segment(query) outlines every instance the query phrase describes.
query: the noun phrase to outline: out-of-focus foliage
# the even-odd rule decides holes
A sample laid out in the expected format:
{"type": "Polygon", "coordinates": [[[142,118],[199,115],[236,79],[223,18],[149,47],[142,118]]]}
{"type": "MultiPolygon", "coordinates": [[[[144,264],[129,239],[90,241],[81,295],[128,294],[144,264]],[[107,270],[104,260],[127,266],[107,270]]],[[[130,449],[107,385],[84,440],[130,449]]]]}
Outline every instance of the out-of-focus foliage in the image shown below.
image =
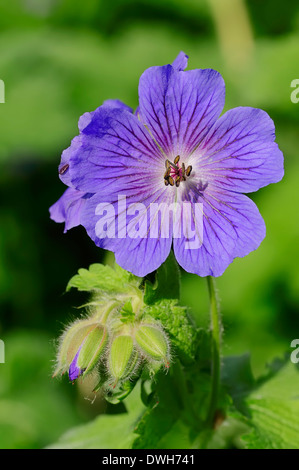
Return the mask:
{"type": "Polygon", "coordinates": [[[239,448],[254,449],[298,449],[298,418],[299,405],[297,393],[299,377],[298,368],[287,360],[275,361],[267,370],[265,375],[256,380],[252,374],[249,355],[226,357],[223,363],[223,381],[224,387],[221,394],[221,400],[226,409],[225,415],[219,415],[219,423],[214,430],[205,429],[200,420],[206,418],[200,414],[204,408],[203,403],[210,385],[209,376],[198,373],[198,367],[188,372],[189,393],[184,396],[184,389],[178,381],[178,376],[176,369],[171,369],[169,374],[160,376],[158,380],[152,384],[152,392],[148,396],[147,410],[140,399],[139,385],[126,400],[127,413],[114,416],[99,416],[92,423],[74,428],[63,435],[51,448],[98,448],[103,449],[124,448],[145,449],[207,449],[239,448]]]}
{"type": "MultiPolygon", "coordinates": [[[[79,407],[75,390],[64,383],[54,383],[51,378],[53,353],[49,341],[60,333],[61,323],[69,321],[72,311],[69,306],[84,303],[85,296],[74,292],[63,296],[67,282],[79,269],[102,260],[103,252],[95,247],[81,227],[64,235],[62,227],[48,220],[48,208],[65,189],[56,176],[61,152],[77,133],[77,123],[80,115],[96,108],[107,98],[119,98],[134,108],[138,103],[137,89],[139,77],[146,67],[170,63],[181,49],[190,55],[189,68],[215,68],[221,72],[226,82],[226,109],[237,106],[261,107],[271,115],[276,125],[277,141],[284,153],[286,174],[282,182],[264,189],[252,195],[266,222],[267,236],[259,249],[244,259],[235,261],[218,281],[225,330],[224,339],[225,354],[251,352],[254,373],[262,373],[266,362],[290,352],[290,341],[299,334],[298,312],[299,308],[299,219],[297,215],[299,204],[298,180],[299,176],[298,143],[299,105],[291,102],[291,81],[299,76],[298,56],[299,40],[299,6],[292,0],[268,2],[247,0],[246,5],[253,36],[252,56],[237,70],[233,69],[222,51],[209,0],[119,0],[112,2],[89,0],[83,3],[78,0],[14,0],[0,3],[0,77],[5,83],[5,104],[0,104],[0,338],[5,341],[6,363],[0,365],[0,447],[40,447],[52,443],[70,426],[78,424],[99,411],[98,405],[87,402],[79,407]]],[[[199,328],[208,324],[208,300],[205,281],[182,272],[181,304],[190,305],[199,328]]],[[[183,426],[178,422],[172,437],[174,443],[183,426]]]]}
{"type": "Polygon", "coordinates": [[[56,438],[69,427],[80,422],[84,417],[78,411],[75,401],[58,382],[51,380],[51,370],[49,366],[53,359],[53,349],[50,342],[50,337],[44,332],[33,330],[29,332],[22,330],[15,331],[5,336],[6,354],[6,364],[1,367],[0,384],[0,424],[1,448],[15,448],[34,447],[39,448],[56,438]]]}

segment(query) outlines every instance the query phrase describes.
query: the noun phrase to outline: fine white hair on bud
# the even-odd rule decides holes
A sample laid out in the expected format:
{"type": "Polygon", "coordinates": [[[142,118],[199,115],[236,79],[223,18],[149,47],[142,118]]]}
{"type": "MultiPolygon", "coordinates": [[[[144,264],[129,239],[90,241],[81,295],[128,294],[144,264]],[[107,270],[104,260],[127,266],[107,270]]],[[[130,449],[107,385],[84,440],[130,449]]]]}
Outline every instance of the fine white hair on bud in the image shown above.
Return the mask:
{"type": "Polygon", "coordinates": [[[64,374],[68,369],[77,352],[85,337],[88,332],[92,327],[92,321],[89,319],[79,319],[74,322],[68,325],[60,337],[58,343],[58,350],[57,355],[56,366],[53,375],[53,377],[64,374]]]}
{"type": "Polygon", "coordinates": [[[133,339],[131,335],[125,334],[120,334],[113,339],[110,345],[107,361],[107,367],[109,376],[112,378],[113,383],[113,387],[115,387],[119,381],[130,379],[131,377],[135,375],[135,372],[139,364],[139,357],[138,353],[135,348],[133,339]]]}
{"type": "Polygon", "coordinates": [[[141,324],[136,328],[135,334],[135,338],[137,346],[141,353],[145,356],[148,361],[154,361],[163,364],[168,368],[170,361],[170,346],[168,338],[161,326],[156,323],[154,324],[141,324]]]}
{"type": "Polygon", "coordinates": [[[70,380],[75,380],[81,375],[88,373],[95,367],[100,360],[108,339],[108,328],[91,318],[77,320],[66,328],[60,339],[58,350],[56,367],[53,376],[62,375],[68,371],[70,380]]]}

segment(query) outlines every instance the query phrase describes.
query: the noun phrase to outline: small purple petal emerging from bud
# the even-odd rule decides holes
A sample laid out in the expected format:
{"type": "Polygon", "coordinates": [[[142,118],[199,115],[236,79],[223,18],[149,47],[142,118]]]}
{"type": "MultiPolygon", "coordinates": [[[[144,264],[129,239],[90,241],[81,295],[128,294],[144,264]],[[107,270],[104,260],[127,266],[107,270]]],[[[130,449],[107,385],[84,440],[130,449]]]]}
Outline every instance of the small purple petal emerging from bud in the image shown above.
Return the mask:
{"type": "Polygon", "coordinates": [[[70,363],[69,373],[69,377],[70,381],[72,381],[76,380],[79,376],[83,374],[84,370],[85,369],[80,369],[77,365],[78,358],[81,348],[82,347],[80,347],[73,360],[71,364],[70,363]]]}

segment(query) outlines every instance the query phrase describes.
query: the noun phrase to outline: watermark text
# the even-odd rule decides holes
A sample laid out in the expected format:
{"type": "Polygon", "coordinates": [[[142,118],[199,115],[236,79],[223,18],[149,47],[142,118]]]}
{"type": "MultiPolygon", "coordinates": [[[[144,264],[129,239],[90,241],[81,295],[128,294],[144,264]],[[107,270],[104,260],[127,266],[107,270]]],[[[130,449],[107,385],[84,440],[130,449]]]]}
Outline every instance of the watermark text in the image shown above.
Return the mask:
{"type": "Polygon", "coordinates": [[[292,352],[290,356],[291,362],[295,364],[299,363],[299,339],[293,339],[290,345],[291,348],[295,348],[292,352]]]}
{"type": "Polygon", "coordinates": [[[299,102],[299,79],[294,79],[293,81],[292,79],[291,85],[290,83],[291,88],[295,88],[292,92],[290,96],[291,102],[296,104],[297,103],[299,102]]]}
{"type": "Polygon", "coordinates": [[[147,205],[138,202],[127,205],[125,196],[118,196],[117,204],[105,203],[99,203],[94,211],[98,219],[95,226],[95,232],[97,237],[101,239],[106,238],[124,238],[128,237],[132,239],[140,238],[155,239],[162,239],[171,238],[182,239],[184,248],[192,250],[200,248],[203,242],[203,203],[193,203],[180,201],[170,203],[160,202],[162,203],[153,202],[147,205]]]}
{"type": "Polygon", "coordinates": [[[4,81],[0,79],[0,103],[5,103],[5,86],[4,81]]]}
{"type": "Polygon", "coordinates": [[[4,341],[0,339],[0,363],[4,363],[5,361],[5,348],[4,341]]]}

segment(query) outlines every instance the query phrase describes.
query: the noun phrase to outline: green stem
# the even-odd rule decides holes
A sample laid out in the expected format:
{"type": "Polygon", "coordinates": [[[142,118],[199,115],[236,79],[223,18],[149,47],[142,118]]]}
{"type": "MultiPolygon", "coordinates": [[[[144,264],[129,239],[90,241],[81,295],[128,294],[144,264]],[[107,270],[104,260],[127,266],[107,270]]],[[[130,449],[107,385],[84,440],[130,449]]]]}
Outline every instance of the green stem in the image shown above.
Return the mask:
{"type": "Polygon", "coordinates": [[[209,407],[207,418],[207,426],[213,426],[214,417],[217,409],[220,381],[220,364],[221,358],[220,354],[221,346],[221,320],[218,305],[215,287],[215,281],[213,277],[209,276],[208,275],[207,279],[210,301],[211,329],[212,353],[212,384],[209,407]]]}

